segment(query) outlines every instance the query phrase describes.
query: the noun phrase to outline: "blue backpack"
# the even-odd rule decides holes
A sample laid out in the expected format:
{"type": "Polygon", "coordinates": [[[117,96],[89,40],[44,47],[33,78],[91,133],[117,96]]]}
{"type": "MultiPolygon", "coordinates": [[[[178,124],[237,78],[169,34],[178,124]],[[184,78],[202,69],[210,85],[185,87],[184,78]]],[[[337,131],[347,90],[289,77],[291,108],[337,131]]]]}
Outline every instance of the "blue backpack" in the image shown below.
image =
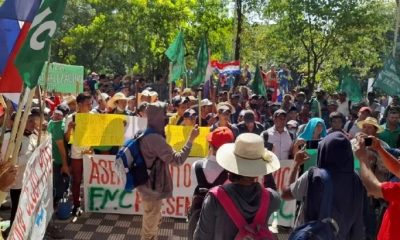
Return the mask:
{"type": "Polygon", "coordinates": [[[333,186],[329,173],[323,169],[313,167],[309,170],[308,177],[307,201],[305,207],[305,224],[302,225],[293,230],[289,237],[289,240],[334,240],[338,239],[339,226],[332,217],[332,212],[333,186]]]}
{"type": "Polygon", "coordinates": [[[148,168],[142,155],[140,149],[140,139],[149,134],[156,133],[156,131],[148,127],[144,132],[140,132],[136,134],[134,138],[127,141],[124,145],[119,151],[117,155],[116,159],[122,161],[125,169],[126,175],[126,180],[125,191],[131,191],[138,186],[142,185],[147,183],[148,179],[149,179],[148,168]]]}

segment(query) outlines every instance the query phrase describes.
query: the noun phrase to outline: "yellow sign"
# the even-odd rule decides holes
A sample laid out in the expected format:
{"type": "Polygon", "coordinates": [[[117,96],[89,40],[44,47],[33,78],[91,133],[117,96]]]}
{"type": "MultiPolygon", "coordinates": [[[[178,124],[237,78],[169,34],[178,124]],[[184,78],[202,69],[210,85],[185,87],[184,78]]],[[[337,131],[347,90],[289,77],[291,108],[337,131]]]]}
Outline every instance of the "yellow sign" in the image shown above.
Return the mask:
{"type": "Polygon", "coordinates": [[[126,122],[126,116],[122,115],[112,114],[94,114],[87,113],[83,114],[76,114],[76,120],[75,118],[76,126],[74,132],[73,140],[76,145],[84,147],[97,146],[122,146],[124,142],[124,126],[126,122]]]}
{"type": "MultiPolygon", "coordinates": [[[[165,129],[166,136],[167,142],[174,150],[179,151],[181,150],[187,141],[188,138],[193,127],[180,126],[174,125],[167,125],[165,129]]],[[[200,134],[193,143],[191,151],[189,155],[191,157],[207,157],[209,149],[208,144],[206,138],[210,131],[210,127],[200,127],[200,134]]]]}

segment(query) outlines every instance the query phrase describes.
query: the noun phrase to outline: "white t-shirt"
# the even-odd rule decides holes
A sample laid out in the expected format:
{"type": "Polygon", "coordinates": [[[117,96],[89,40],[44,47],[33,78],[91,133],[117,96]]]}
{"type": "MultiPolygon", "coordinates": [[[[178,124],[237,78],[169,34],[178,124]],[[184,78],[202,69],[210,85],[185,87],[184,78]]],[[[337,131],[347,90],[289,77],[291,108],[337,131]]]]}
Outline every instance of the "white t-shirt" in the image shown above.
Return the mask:
{"type": "MultiPolygon", "coordinates": [[[[202,166],[204,174],[208,183],[213,183],[218,177],[222,172],[224,169],[218,164],[216,160],[216,156],[214,156],[210,154],[207,159],[201,160],[197,160],[203,162],[202,166]]],[[[192,168],[192,179],[196,179],[195,170],[195,166],[197,162],[197,161],[193,163],[192,168]]]]}
{"type": "MultiPolygon", "coordinates": [[[[72,144],[71,147],[71,158],[74,159],[82,159],[83,157],[83,156],[82,152],[90,149],[90,147],[81,147],[74,144],[72,144]]],[[[66,118],[64,133],[66,133],[68,130],[68,126],[70,122],[72,122],[76,113],[74,113],[70,115],[66,118]]]]}

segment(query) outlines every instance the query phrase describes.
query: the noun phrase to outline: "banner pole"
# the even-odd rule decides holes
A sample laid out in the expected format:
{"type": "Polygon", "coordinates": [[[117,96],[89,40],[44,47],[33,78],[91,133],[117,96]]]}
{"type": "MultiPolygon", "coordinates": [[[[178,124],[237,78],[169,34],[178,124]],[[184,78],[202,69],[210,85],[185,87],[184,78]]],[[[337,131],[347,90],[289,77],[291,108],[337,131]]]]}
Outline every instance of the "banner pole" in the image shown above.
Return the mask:
{"type": "Polygon", "coordinates": [[[22,116],[15,142],[15,147],[14,145],[13,153],[11,159],[12,163],[15,164],[18,156],[18,153],[20,149],[22,141],[23,133],[24,133],[29,114],[31,109],[32,103],[33,98],[35,93],[36,87],[32,88],[34,89],[28,89],[27,87],[28,94],[28,98],[23,115],[22,116]]]}
{"type": "Polygon", "coordinates": [[[44,117],[45,103],[44,99],[41,98],[47,98],[47,90],[49,75],[49,69],[51,64],[50,59],[51,61],[51,44],[50,44],[48,56],[48,58],[45,71],[45,79],[44,83],[43,94],[42,93],[40,86],[38,86],[39,96],[40,116],[40,121],[38,137],[37,146],[38,147],[40,146],[43,128],[44,117]]]}
{"type": "Polygon", "coordinates": [[[22,115],[22,111],[24,107],[23,100],[26,99],[29,93],[29,89],[25,88],[24,88],[22,93],[21,96],[23,96],[20,100],[16,114],[15,118],[13,122],[12,130],[10,136],[9,142],[4,156],[5,159],[4,160],[6,161],[10,160],[14,151],[15,144],[15,140],[18,130],[20,124],[20,120],[22,115]]]}
{"type": "Polygon", "coordinates": [[[202,95],[201,91],[198,91],[198,111],[199,123],[199,127],[203,126],[202,125],[201,109],[201,101],[202,95]]]}
{"type": "Polygon", "coordinates": [[[169,101],[172,105],[172,90],[173,92],[172,85],[172,64],[170,61],[169,66],[169,101]]]}

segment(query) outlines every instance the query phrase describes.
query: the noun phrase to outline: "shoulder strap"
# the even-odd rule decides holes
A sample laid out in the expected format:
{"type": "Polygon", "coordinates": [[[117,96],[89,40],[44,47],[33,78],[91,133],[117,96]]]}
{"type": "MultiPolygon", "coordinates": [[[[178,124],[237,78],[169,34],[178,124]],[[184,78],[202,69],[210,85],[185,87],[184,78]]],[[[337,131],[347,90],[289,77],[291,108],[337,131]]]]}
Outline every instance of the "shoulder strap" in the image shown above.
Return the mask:
{"type": "Polygon", "coordinates": [[[247,222],[237,208],[232,200],[229,196],[221,186],[217,186],[217,187],[212,188],[209,192],[215,196],[219,202],[220,204],[224,209],[226,213],[231,219],[234,223],[237,228],[240,228],[248,224],[247,223],[247,222]]]}
{"type": "Polygon", "coordinates": [[[262,194],[259,206],[259,210],[257,212],[255,217],[253,221],[253,224],[265,224],[266,219],[269,207],[270,201],[270,194],[265,188],[261,186],[261,194],[262,194]]]}
{"type": "Polygon", "coordinates": [[[223,170],[215,180],[212,184],[214,186],[220,185],[224,184],[228,177],[228,172],[225,170],[223,170]]]}
{"type": "Polygon", "coordinates": [[[195,164],[194,169],[195,167],[195,173],[197,180],[199,188],[200,187],[207,187],[208,189],[208,183],[204,174],[204,172],[202,166],[203,162],[199,161],[198,160],[195,164]]]}
{"type": "Polygon", "coordinates": [[[349,133],[350,129],[353,127],[355,120],[350,120],[350,121],[347,128],[346,132],[349,133]]]}

